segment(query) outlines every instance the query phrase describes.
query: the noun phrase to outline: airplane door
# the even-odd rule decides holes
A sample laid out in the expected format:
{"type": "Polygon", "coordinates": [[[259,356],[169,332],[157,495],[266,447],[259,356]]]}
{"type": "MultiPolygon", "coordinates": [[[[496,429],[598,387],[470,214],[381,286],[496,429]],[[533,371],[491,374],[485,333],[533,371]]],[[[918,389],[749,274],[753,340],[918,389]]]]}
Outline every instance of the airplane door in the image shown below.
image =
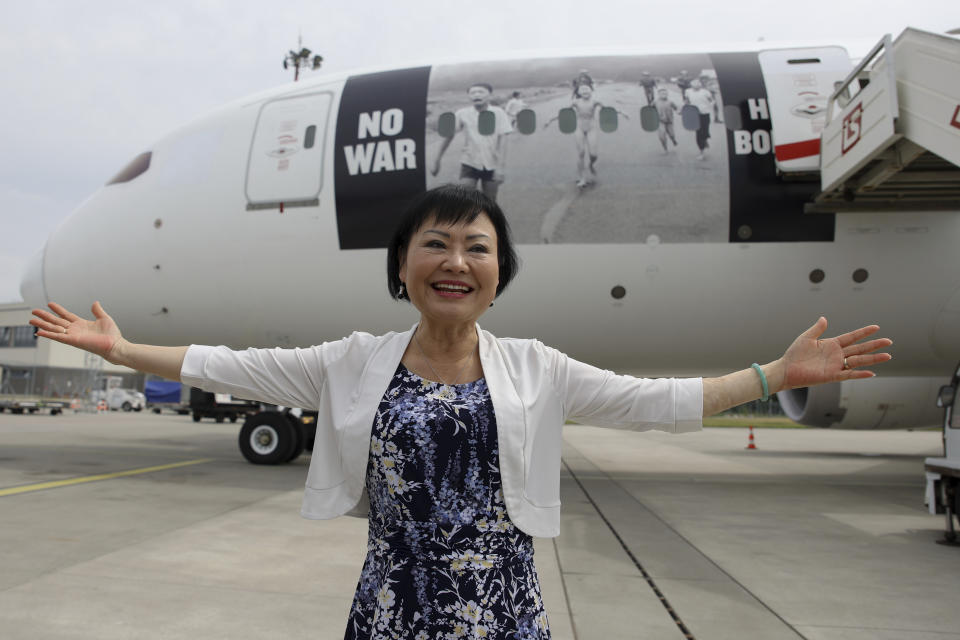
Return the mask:
{"type": "Polygon", "coordinates": [[[848,54],[843,47],[818,47],[820,48],[764,50],[758,54],[767,95],[767,105],[751,104],[751,109],[760,112],[769,110],[776,161],[779,170],[786,172],[819,170],[820,135],[825,123],[827,100],[834,90],[834,83],[843,80],[853,67],[848,54]]]}
{"type": "Polygon", "coordinates": [[[317,205],[323,184],[323,164],[328,116],[333,96],[329,91],[272,100],[262,106],[257,121],[249,156],[245,190],[248,202],[247,210],[317,205]]]}

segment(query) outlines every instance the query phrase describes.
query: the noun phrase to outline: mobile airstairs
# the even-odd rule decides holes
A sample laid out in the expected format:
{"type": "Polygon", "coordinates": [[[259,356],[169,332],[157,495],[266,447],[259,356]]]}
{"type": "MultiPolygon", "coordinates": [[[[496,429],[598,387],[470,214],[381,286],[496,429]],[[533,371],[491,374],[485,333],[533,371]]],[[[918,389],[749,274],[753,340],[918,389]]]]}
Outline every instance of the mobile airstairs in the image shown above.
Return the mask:
{"type": "MultiPolygon", "coordinates": [[[[784,180],[820,181],[820,191],[804,206],[807,214],[894,211],[944,211],[944,215],[960,214],[960,39],[908,28],[894,40],[887,34],[854,69],[843,51],[836,48],[764,51],[759,55],[767,92],[777,169],[784,180]]],[[[946,514],[946,544],[958,544],[953,520],[960,517],[960,401],[954,407],[954,397],[960,398],[960,366],[935,400],[944,410],[943,457],[926,459],[926,501],[931,514],[946,514]]]]}
{"type": "Polygon", "coordinates": [[[764,51],[759,55],[768,97],[777,168],[785,179],[815,179],[818,172],[821,190],[804,210],[809,213],[960,210],[960,38],[908,28],[895,39],[885,36],[852,71],[847,56],[836,48],[764,51]]]}

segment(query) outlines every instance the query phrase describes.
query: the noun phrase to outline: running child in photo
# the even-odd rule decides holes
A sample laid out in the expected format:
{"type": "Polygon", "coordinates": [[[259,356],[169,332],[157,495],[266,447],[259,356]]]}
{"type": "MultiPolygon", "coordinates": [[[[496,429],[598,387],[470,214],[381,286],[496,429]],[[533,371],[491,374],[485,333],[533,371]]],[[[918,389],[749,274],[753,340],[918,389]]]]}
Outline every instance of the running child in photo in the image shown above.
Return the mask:
{"type": "Polygon", "coordinates": [[[676,84],[681,93],[682,100],[686,105],[689,101],[687,93],[690,88],[691,88],[693,80],[688,73],[687,70],[681,70],[679,77],[676,80],[676,84]]]}
{"type": "Polygon", "coordinates": [[[506,153],[506,136],[514,130],[506,111],[489,103],[493,92],[492,85],[485,83],[475,83],[468,88],[468,94],[473,104],[455,111],[455,126],[454,135],[443,140],[430,173],[435,176],[439,173],[442,158],[457,132],[464,131],[464,145],[461,157],[460,184],[473,188],[478,188],[491,199],[496,200],[499,187],[504,179],[504,169],[506,153]],[[479,126],[480,114],[487,111],[494,115],[494,130],[486,135],[480,132],[479,126]]]}
{"type": "MultiPolygon", "coordinates": [[[[577,96],[570,105],[577,117],[577,128],[574,134],[577,150],[578,174],[577,187],[583,188],[594,183],[597,173],[595,165],[598,159],[598,131],[599,127],[597,114],[605,106],[594,97],[592,84],[581,83],[577,88],[577,96]]],[[[559,114],[545,123],[544,129],[548,128],[550,124],[559,118],[559,114]]],[[[624,113],[617,110],[626,120],[630,118],[624,113]]]]}
{"type": "Polygon", "coordinates": [[[697,158],[703,161],[706,157],[705,149],[709,146],[711,115],[715,102],[709,90],[703,87],[699,80],[695,80],[687,93],[687,97],[688,103],[696,107],[699,113],[699,127],[696,132],[696,142],[700,152],[697,158]]]}
{"type": "Polygon", "coordinates": [[[665,154],[669,153],[667,142],[668,137],[673,142],[674,146],[678,145],[675,135],[674,128],[674,114],[678,112],[679,108],[675,102],[668,97],[668,90],[664,87],[660,87],[657,92],[657,98],[654,104],[658,112],[659,120],[658,136],[665,154]]]}
{"type": "Polygon", "coordinates": [[[588,85],[590,89],[594,89],[594,82],[588,70],[586,69],[581,69],[576,77],[572,81],[572,93],[571,98],[576,99],[578,95],[578,90],[581,85],[588,85]]]}
{"type": "Polygon", "coordinates": [[[649,71],[643,71],[639,83],[643,88],[648,106],[652,106],[655,100],[655,89],[658,81],[653,77],[649,71]]]}
{"type": "Polygon", "coordinates": [[[523,100],[519,91],[514,91],[504,107],[505,111],[510,119],[511,126],[516,127],[517,117],[520,112],[528,107],[527,103],[523,100]]]}

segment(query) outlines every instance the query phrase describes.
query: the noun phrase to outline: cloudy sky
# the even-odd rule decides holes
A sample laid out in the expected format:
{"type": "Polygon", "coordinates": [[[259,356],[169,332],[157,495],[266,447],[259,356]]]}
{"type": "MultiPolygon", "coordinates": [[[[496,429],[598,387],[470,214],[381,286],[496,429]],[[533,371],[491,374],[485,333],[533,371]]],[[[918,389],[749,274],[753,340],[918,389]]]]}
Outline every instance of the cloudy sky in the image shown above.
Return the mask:
{"type": "Polygon", "coordinates": [[[857,43],[865,49],[887,32],[898,34],[906,25],[940,32],[960,26],[960,4],[955,0],[913,0],[895,11],[868,0],[810,0],[770,3],[753,0],[638,2],[631,0],[552,1],[504,0],[458,3],[445,0],[366,1],[296,0],[274,3],[245,0],[167,0],[149,3],[136,0],[35,0],[4,3],[0,35],[0,76],[3,80],[0,132],[0,302],[18,300],[21,264],[39,249],[58,223],[129,161],[165,133],[225,102],[293,80],[280,64],[285,53],[296,46],[299,31],[304,45],[325,56],[324,73],[442,59],[480,60],[491,53],[548,49],[554,51],[589,48],[690,44],[691,51],[703,47],[703,42],[818,42],[857,43]]]}

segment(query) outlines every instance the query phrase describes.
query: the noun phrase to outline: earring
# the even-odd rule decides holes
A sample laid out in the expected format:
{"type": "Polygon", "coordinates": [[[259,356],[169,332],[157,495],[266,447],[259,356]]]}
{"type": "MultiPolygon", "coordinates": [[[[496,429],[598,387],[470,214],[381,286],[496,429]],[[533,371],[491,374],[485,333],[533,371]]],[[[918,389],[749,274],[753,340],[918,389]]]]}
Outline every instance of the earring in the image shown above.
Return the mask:
{"type": "Polygon", "coordinates": [[[397,297],[399,299],[403,299],[405,295],[404,285],[405,284],[401,282],[401,284],[398,290],[397,297]]]}

